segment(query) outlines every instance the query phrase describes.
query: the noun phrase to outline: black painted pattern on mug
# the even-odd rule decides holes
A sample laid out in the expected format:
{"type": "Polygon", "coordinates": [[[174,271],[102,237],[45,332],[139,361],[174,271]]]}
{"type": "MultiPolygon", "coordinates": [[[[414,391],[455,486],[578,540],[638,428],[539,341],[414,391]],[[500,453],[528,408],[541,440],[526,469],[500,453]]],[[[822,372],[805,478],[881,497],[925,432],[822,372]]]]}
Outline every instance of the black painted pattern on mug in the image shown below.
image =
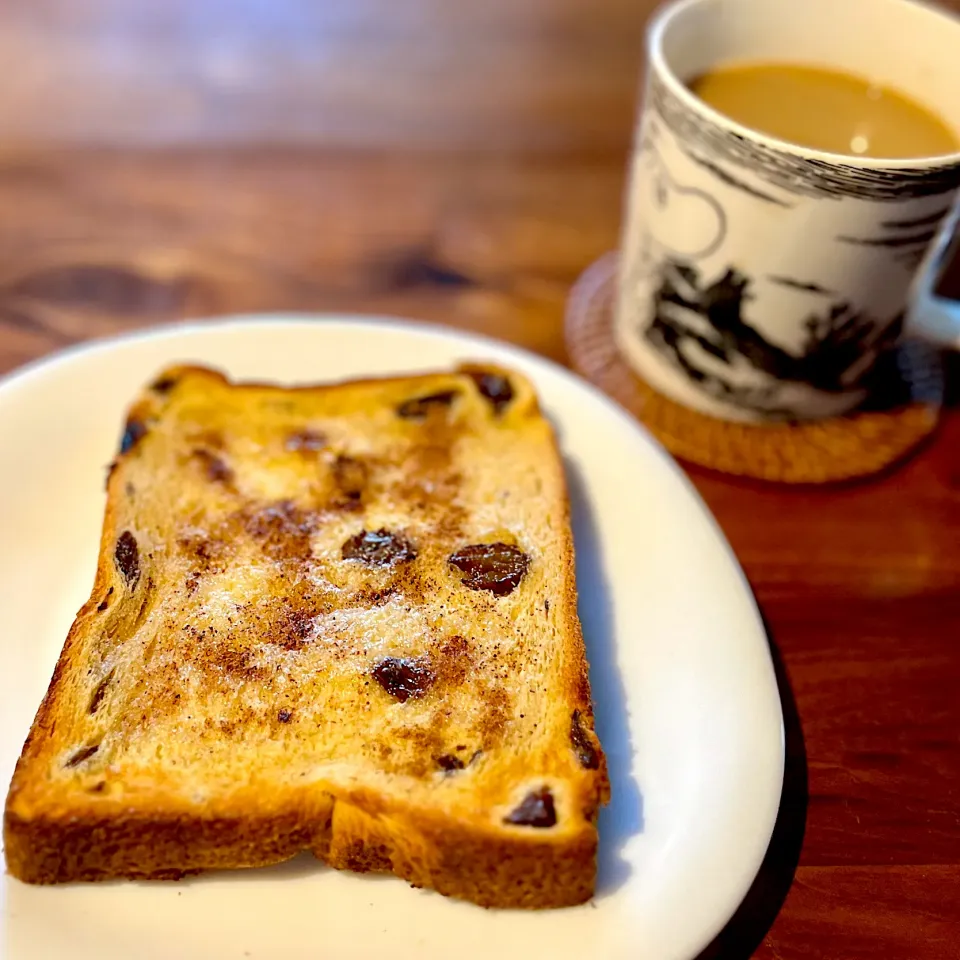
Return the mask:
{"type": "Polygon", "coordinates": [[[803,281],[791,277],[776,275],[768,275],[767,279],[774,283],[801,291],[820,295],[835,296],[837,295],[835,291],[813,282],[803,281]]]}
{"type": "Polygon", "coordinates": [[[743,312],[750,301],[751,278],[731,267],[714,280],[707,280],[694,265],[668,259],[663,262],[660,284],[653,297],[654,311],[652,321],[640,332],[647,342],[694,385],[719,400],[775,418],[791,420],[800,415],[783,396],[786,384],[803,384],[826,393],[839,393],[858,388],[872,363],[863,364],[888,349],[900,332],[902,315],[884,323],[839,299],[804,320],[806,337],[801,354],[792,353],[768,339],[743,312]]]}
{"type": "Polygon", "coordinates": [[[685,151],[687,156],[701,167],[705,169],[727,185],[748,194],[754,198],[789,209],[794,205],[781,198],[776,197],[749,184],[718,165],[707,159],[698,155],[692,151],[685,151]]]}
{"type": "Polygon", "coordinates": [[[882,221],[881,226],[888,228],[912,228],[930,225],[938,225],[943,218],[951,210],[951,205],[947,205],[928,214],[920,217],[907,220],[896,220],[882,221]]]}
{"type": "Polygon", "coordinates": [[[907,236],[882,236],[861,238],[844,235],[839,235],[835,238],[840,242],[864,246],[895,248],[927,244],[936,236],[937,230],[931,229],[919,234],[907,236]]]}

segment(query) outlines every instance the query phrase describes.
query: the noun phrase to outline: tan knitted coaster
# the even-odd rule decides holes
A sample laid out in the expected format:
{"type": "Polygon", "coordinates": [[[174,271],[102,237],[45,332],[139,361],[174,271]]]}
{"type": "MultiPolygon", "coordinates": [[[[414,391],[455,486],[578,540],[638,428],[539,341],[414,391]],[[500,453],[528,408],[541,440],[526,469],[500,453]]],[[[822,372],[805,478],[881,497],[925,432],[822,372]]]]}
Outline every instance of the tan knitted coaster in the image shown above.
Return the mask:
{"type": "Polygon", "coordinates": [[[877,379],[883,383],[882,399],[876,390],[870,408],[826,420],[762,425],[724,421],[684,407],[654,390],[629,367],[616,349],[613,334],[613,307],[618,255],[611,253],[598,260],[582,274],[570,294],[566,318],[566,344],[575,368],[639,418],[672,453],[683,460],[729,474],[794,484],[835,482],[874,474],[904,459],[932,434],[938,423],[944,388],[940,353],[926,344],[909,340],[899,347],[877,379]]]}

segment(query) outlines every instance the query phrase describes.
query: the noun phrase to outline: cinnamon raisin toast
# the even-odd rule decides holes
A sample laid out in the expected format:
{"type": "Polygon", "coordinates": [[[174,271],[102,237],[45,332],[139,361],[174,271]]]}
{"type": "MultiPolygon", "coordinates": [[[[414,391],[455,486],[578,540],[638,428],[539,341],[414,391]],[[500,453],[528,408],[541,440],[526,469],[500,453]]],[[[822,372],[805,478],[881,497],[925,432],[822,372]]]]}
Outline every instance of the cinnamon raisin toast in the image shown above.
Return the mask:
{"type": "Polygon", "coordinates": [[[595,734],[583,641],[576,609],[573,547],[562,463],[530,382],[514,371],[478,366],[434,374],[298,388],[232,383],[213,370],[183,366],[165,370],[133,404],[110,476],[95,586],[72,626],[16,768],[5,808],[4,835],[8,871],[25,882],[176,877],[199,870],[270,865],[308,849],[337,869],[392,871],[412,883],[486,906],[542,908],[581,903],[594,892],[597,812],[609,792],[604,756],[595,734]]]}

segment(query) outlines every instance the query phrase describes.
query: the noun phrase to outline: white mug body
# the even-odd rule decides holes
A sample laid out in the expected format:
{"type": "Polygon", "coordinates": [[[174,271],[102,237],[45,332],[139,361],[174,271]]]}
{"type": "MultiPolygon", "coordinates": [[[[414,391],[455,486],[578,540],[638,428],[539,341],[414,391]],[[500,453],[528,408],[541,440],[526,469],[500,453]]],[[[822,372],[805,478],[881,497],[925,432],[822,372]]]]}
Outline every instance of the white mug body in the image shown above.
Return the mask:
{"type": "Polygon", "coordinates": [[[960,23],[910,0],[807,0],[802,4],[765,0],[682,0],[660,12],[649,28],[647,85],[634,150],[622,236],[615,330],[618,347],[629,364],[656,389],[688,406],[728,420],[775,421],[829,417],[849,411],[865,400],[875,362],[899,337],[916,271],[950,211],[960,185],[960,155],[888,161],[829,154],[785,143],[740,126],[696,99],[684,83],[718,63],[740,60],[799,62],[858,72],[900,90],[932,108],[960,134],[960,23]],[[871,14],[873,36],[864,38],[863,17],[871,14]]]}

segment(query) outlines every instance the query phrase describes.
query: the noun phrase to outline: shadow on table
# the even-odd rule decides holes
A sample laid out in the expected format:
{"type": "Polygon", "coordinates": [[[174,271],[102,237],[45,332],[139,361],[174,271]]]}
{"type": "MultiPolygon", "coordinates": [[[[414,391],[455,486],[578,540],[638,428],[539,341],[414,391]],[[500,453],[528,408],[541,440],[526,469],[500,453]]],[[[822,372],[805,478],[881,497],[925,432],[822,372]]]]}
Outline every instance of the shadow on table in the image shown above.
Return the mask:
{"type": "Polygon", "coordinates": [[[805,742],[796,704],[784,665],[768,622],[764,619],[781,700],[785,732],[785,761],[784,782],[778,814],[771,841],[757,877],[733,917],[696,960],[746,960],[754,955],[774,922],[787,896],[795,875],[804,839],[808,801],[808,774],[805,742]]]}

